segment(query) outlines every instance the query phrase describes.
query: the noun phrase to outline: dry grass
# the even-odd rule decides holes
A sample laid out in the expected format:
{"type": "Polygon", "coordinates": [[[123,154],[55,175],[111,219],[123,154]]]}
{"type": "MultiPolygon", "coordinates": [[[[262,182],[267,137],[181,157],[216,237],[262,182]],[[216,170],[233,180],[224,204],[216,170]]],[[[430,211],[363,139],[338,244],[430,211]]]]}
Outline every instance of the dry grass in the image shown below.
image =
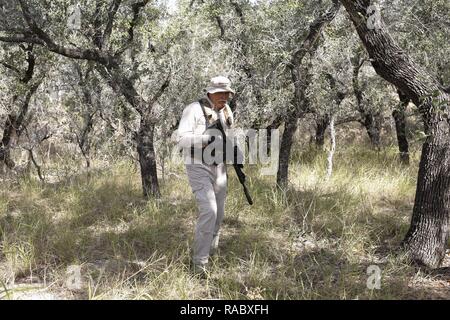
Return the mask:
{"type": "Polygon", "coordinates": [[[247,169],[250,189],[255,200],[255,206],[249,207],[231,170],[228,197],[219,254],[213,258],[210,279],[204,280],[194,277],[189,270],[192,238],[196,215],[196,206],[181,165],[171,164],[162,186],[163,199],[144,201],[141,196],[139,175],[134,165],[121,162],[112,167],[49,184],[43,185],[32,178],[25,178],[4,188],[0,194],[0,297],[14,299],[39,297],[44,289],[44,298],[97,299],[395,299],[450,298],[449,292],[436,289],[435,277],[417,271],[397,257],[396,250],[408,227],[414,196],[418,155],[414,153],[412,167],[402,167],[397,162],[394,148],[376,152],[356,146],[337,151],[333,177],[327,182],[325,178],[326,157],[322,153],[309,149],[299,150],[294,154],[290,174],[291,188],[283,193],[274,186],[275,177],[259,175],[258,167],[247,169]],[[377,264],[382,270],[381,290],[367,289],[367,266],[377,264]],[[80,266],[82,281],[80,288],[69,290],[67,268],[73,265],[80,266]]]}

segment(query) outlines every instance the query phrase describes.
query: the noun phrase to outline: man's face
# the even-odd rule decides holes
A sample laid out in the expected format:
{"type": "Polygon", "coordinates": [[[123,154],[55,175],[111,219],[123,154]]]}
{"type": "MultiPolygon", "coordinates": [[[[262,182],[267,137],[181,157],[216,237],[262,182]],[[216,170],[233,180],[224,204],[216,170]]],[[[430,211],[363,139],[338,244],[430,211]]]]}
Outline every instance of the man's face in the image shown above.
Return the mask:
{"type": "Polygon", "coordinates": [[[224,108],[230,96],[230,92],[219,92],[215,93],[209,93],[208,95],[211,101],[218,110],[224,108]]]}

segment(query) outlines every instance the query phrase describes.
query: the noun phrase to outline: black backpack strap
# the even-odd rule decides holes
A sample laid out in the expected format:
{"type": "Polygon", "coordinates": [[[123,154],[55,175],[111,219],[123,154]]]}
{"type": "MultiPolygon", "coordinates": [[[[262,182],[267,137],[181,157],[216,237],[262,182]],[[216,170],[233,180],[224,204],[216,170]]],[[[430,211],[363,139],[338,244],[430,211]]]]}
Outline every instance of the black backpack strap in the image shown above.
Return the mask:
{"type": "Polygon", "coordinates": [[[206,129],[208,128],[210,123],[209,124],[209,120],[205,109],[205,103],[206,103],[205,99],[199,99],[198,101],[201,107],[203,114],[205,118],[205,123],[206,129]]]}
{"type": "MultiPolygon", "coordinates": [[[[199,105],[200,104],[203,114],[205,118],[205,131],[207,130],[209,126],[209,122],[208,117],[206,113],[206,111],[204,106],[206,102],[204,98],[200,99],[198,101],[199,105]]],[[[195,158],[195,149],[192,145],[191,150],[191,157],[194,158],[195,158]]],[[[203,149],[202,147],[202,155],[203,153],[204,147],[203,149]]],[[[203,154],[202,156],[202,163],[203,161],[203,154]]]]}

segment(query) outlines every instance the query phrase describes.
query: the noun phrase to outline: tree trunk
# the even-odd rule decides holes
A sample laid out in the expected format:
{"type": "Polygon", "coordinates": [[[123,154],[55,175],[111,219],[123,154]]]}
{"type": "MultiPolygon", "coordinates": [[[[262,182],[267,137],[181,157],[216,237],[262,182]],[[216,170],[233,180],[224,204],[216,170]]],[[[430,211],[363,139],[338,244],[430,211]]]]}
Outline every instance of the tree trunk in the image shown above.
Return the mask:
{"type": "Polygon", "coordinates": [[[87,171],[89,177],[89,171],[91,163],[91,134],[94,127],[94,118],[96,114],[100,107],[98,101],[100,101],[101,89],[94,92],[91,89],[90,85],[93,84],[89,81],[89,77],[93,67],[89,67],[83,75],[82,68],[78,64],[74,66],[78,73],[80,79],[79,84],[81,88],[83,100],[86,108],[83,112],[83,121],[81,130],[81,134],[76,133],[77,142],[81,152],[84,158],[87,171]],[[97,95],[98,99],[93,99],[93,95],[97,95]]]}
{"type": "Polygon", "coordinates": [[[141,172],[141,177],[143,189],[143,193],[145,197],[153,196],[160,197],[160,193],[157,173],[156,156],[153,139],[154,137],[155,121],[152,117],[152,108],[157,99],[158,99],[169,85],[170,78],[167,78],[156,94],[153,97],[150,102],[146,102],[136,91],[130,79],[125,76],[118,67],[110,67],[107,72],[105,68],[98,66],[97,69],[101,75],[113,89],[120,91],[134,109],[140,113],[140,127],[136,136],[137,148],[141,172]]]}
{"type": "Polygon", "coordinates": [[[288,183],[288,175],[289,161],[292,147],[293,143],[293,138],[298,126],[297,121],[298,121],[297,117],[296,119],[291,118],[287,121],[286,121],[281,143],[279,157],[279,165],[277,175],[277,183],[279,187],[283,189],[287,187],[288,183]]]}
{"type": "Polygon", "coordinates": [[[143,189],[143,193],[145,197],[153,196],[156,197],[160,197],[160,194],[157,174],[156,155],[153,142],[154,130],[154,125],[147,115],[143,114],[140,121],[140,127],[137,136],[137,149],[141,173],[141,177],[143,189]]]}
{"type": "Polygon", "coordinates": [[[417,66],[409,57],[396,43],[390,35],[382,21],[377,21],[377,25],[367,22],[371,15],[368,11],[371,2],[367,0],[340,0],[344,5],[362,41],[368,52],[375,70],[382,77],[393,84],[418,106],[422,116],[427,137],[423,146],[419,169],[415,201],[410,228],[404,240],[403,245],[411,259],[418,263],[432,268],[440,266],[445,256],[449,229],[450,192],[450,133],[448,119],[442,115],[448,115],[450,99],[433,76],[417,66]]]}
{"type": "Polygon", "coordinates": [[[326,114],[321,116],[318,115],[316,119],[316,132],[315,141],[316,147],[323,150],[325,139],[325,133],[330,123],[330,114],[326,114]]]}
{"type": "Polygon", "coordinates": [[[449,190],[450,182],[450,155],[449,124],[444,121],[439,121],[424,144],[422,151],[422,156],[420,162],[416,193],[411,226],[404,240],[405,247],[409,250],[410,256],[415,262],[430,267],[435,268],[440,266],[445,256],[449,234],[449,228],[450,194],[449,190]]]}
{"type": "Polygon", "coordinates": [[[376,150],[380,150],[381,146],[381,133],[380,135],[382,122],[381,119],[381,115],[378,113],[374,113],[368,112],[370,113],[365,113],[363,116],[363,122],[364,126],[366,129],[371,144],[376,150]]]}
{"type": "Polygon", "coordinates": [[[331,115],[330,118],[330,125],[329,123],[330,129],[330,148],[327,159],[327,179],[328,179],[332,176],[333,168],[333,159],[336,147],[335,123],[334,119],[334,115],[331,115]]]}
{"type": "Polygon", "coordinates": [[[83,156],[85,160],[86,168],[86,169],[90,169],[90,161],[91,157],[90,152],[91,148],[90,135],[93,128],[94,123],[93,118],[95,113],[93,113],[87,112],[84,116],[84,121],[82,131],[80,135],[76,134],[77,140],[78,145],[83,156]]]}
{"type": "Polygon", "coordinates": [[[15,125],[16,121],[14,116],[11,114],[9,114],[6,120],[3,133],[2,140],[0,146],[0,161],[4,163],[6,167],[10,169],[14,168],[15,164],[10,155],[11,143],[12,137],[15,131],[15,125]]]}
{"type": "Polygon", "coordinates": [[[406,118],[405,114],[406,108],[409,102],[409,99],[399,91],[398,92],[401,103],[392,113],[395,122],[396,130],[400,159],[401,164],[409,165],[409,144],[407,139],[406,128],[406,118]]]}
{"type": "Polygon", "coordinates": [[[278,116],[270,125],[266,127],[267,146],[267,151],[269,156],[271,154],[271,150],[272,134],[272,130],[277,129],[281,126],[283,122],[283,118],[282,116],[278,116]]]}

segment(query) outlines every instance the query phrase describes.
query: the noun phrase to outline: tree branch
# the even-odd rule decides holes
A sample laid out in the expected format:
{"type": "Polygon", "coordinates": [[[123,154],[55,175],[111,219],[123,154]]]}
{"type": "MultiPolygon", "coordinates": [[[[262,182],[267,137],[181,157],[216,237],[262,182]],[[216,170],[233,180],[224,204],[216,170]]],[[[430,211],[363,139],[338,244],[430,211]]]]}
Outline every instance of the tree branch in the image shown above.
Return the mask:
{"type": "Polygon", "coordinates": [[[15,66],[11,65],[6,62],[2,61],[0,61],[0,65],[3,65],[4,67],[13,71],[18,75],[21,76],[21,71],[17,68],[15,66]]]}
{"type": "Polygon", "coordinates": [[[10,36],[0,36],[0,40],[1,42],[12,43],[27,43],[32,44],[45,45],[44,41],[38,38],[25,35],[12,35],[10,36]]]}
{"type": "MultiPolygon", "coordinates": [[[[36,41],[30,42],[41,45],[45,45],[51,51],[73,59],[81,59],[95,61],[105,65],[110,65],[116,63],[113,57],[106,53],[97,50],[89,49],[78,49],[68,48],[58,44],[54,42],[48,34],[43,30],[39,27],[33,19],[28,5],[25,0],[18,0],[21,6],[23,15],[25,20],[27,24],[31,30],[41,41],[35,42],[36,41]]],[[[23,37],[22,41],[13,41],[16,42],[27,42],[23,37]]],[[[3,40],[0,36],[0,41],[4,41],[3,40]]],[[[15,40],[20,40],[16,38],[15,40]]]]}
{"type": "Polygon", "coordinates": [[[341,5],[338,0],[333,0],[333,6],[325,13],[314,20],[310,26],[308,35],[299,48],[293,53],[289,67],[296,68],[301,64],[304,57],[313,47],[319,36],[324,26],[328,23],[332,21],[337,14],[339,10],[341,5]]]}
{"type": "MultiPolygon", "coordinates": [[[[133,42],[134,40],[134,30],[137,25],[140,15],[141,10],[148,4],[149,0],[146,0],[132,4],[133,18],[130,24],[130,26],[128,30],[128,38],[124,45],[115,53],[115,57],[116,56],[123,54],[129,47],[133,42]]],[[[152,52],[154,52],[154,49],[152,49],[152,52]]]]}
{"type": "Polygon", "coordinates": [[[102,48],[104,44],[108,42],[112,31],[115,16],[121,4],[122,0],[114,0],[111,4],[108,11],[108,18],[104,33],[101,42],[101,47],[99,48],[102,48]]]}
{"type": "Polygon", "coordinates": [[[31,44],[24,50],[26,50],[27,58],[26,58],[28,65],[28,67],[25,73],[25,75],[20,81],[24,83],[28,83],[32,78],[34,74],[35,64],[35,57],[32,51],[33,51],[33,44],[31,44]]]}
{"type": "Polygon", "coordinates": [[[102,23],[101,14],[101,9],[103,4],[103,0],[96,0],[95,15],[94,24],[93,22],[94,28],[94,37],[93,42],[96,47],[101,49],[103,40],[103,37],[101,27],[102,23]]]}
{"type": "Polygon", "coordinates": [[[161,96],[165,91],[169,85],[171,80],[171,75],[170,72],[168,76],[166,79],[159,89],[152,98],[149,103],[150,106],[152,106],[161,96]]]}
{"type": "Polygon", "coordinates": [[[245,25],[246,24],[246,20],[242,9],[240,4],[234,1],[230,1],[231,5],[234,7],[235,11],[239,18],[241,22],[241,24],[245,25]]]}
{"type": "Polygon", "coordinates": [[[222,18],[218,15],[216,15],[215,18],[217,22],[221,33],[220,34],[220,38],[223,39],[225,34],[225,29],[224,27],[222,18]]]}

